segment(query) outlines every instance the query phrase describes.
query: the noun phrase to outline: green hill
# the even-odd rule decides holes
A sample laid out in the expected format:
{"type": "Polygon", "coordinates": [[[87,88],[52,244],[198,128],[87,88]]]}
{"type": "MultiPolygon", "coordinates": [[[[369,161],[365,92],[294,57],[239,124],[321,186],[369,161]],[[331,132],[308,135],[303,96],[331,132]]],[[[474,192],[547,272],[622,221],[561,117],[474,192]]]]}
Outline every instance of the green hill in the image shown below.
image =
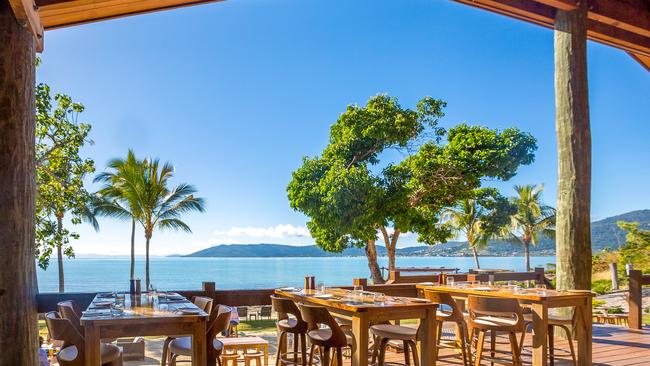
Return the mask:
{"type": "MultiPolygon", "coordinates": [[[[186,257],[316,257],[339,256],[365,256],[363,249],[355,248],[348,249],[341,253],[327,253],[314,245],[302,246],[294,246],[279,244],[231,244],[214,246],[188,255],[186,257]]],[[[591,224],[593,252],[597,252],[605,248],[619,248],[625,241],[625,232],[619,228],[616,223],[620,221],[640,222],[643,227],[650,228],[650,210],[638,210],[596,221],[591,224]]],[[[397,255],[402,256],[468,256],[472,255],[465,242],[450,242],[431,246],[417,246],[397,249],[397,255]]],[[[503,241],[491,241],[487,249],[481,252],[481,255],[502,256],[510,256],[523,255],[522,246],[503,241]]],[[[550,239],[544,239],[535,247],[531,248],[531,255],[555,255],[555,241],[550,239]]],[[[387,253],[383,246],[377,246],[378,255],[383,256],[387,253]]]]}

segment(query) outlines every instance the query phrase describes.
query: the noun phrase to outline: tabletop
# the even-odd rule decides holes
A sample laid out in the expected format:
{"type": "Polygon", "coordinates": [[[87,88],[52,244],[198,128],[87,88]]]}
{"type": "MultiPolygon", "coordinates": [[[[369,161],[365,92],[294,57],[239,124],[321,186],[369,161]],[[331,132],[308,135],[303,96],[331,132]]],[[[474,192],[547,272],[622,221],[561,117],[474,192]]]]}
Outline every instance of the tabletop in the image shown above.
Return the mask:
{"type": "Polygon", "coordinates": [[[232,346],[249,346],[268,345],[268,341],[260,337],[254,336],[247,337],[235,337],[217,338],[225,347],[232,346]]]}
{"type": "Polygon", "coordinates": [[[155,296],[146,293],[141,295],[121,294],[117,295],[110,293],[99,293],[95,297],[87,309],[82,313],[81,322],[100,321],[110,320],[117,321],[131,319],[150,319],[163,318],[167,319],[191,317],[206,317],[209,315],[199,308],[186,298],[176,293],[159,293],[155,296]],[[123,302],[123,305],[116,310],[115,306],[117,300],[118,305],[123,302]]]}
{"type": "Polygon", "coordinates": [[[364,312],[372,310],[403,308],[408,309],[433,307],[438,305],[425,299],[404,297],[388,296],[384,296],[383,302],[375,301],[374,293],[365,291],[361,292],[361,296],[353,291],[337,288],[329,288],[323,292],[315,290],[303,290],[281,289],[275,290],[275,294],[296,300],[308,302],[328,307],[354,312],[364,312]]]}
{"type": "Polygon", "coordinates": [[[450,294],[465,295],[485,296],[507,298],[511,298],[533,302],[540,302],[562,300],[583,299],[587,297],[591,297],[594,295],[589,291],[559,291],[551,289],[537,289],[533,288],[527,289],[514,286],[491,285],[436,285],[422,284],[415,286],[421,290],[426,290],[450,293],[450,294]]]}

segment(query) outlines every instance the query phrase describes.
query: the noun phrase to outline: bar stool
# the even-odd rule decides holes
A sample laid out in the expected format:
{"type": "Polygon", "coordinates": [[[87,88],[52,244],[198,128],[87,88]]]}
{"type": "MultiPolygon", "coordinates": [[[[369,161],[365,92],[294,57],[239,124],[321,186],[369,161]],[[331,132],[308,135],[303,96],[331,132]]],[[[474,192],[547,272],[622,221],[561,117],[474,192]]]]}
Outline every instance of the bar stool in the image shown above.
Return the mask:
{"type": "Polygon", "coordinates": [[[262,358],[265,354],[261,352],[254,352],[252,353],[244,353],[243,358],[244,356],[244,365],[247,366],[251,366],[251,361],[255,361],[256,365],[257,366],[263,366],[262,362],[262,358]]]}
{"type": "Polygon", "coordinates": [[[498,361],[495,357],[496,332],[507,332],[509,337],[512,355],[512,361],[514,366],[521,366],[521,361],[516,333],[524,332],[524,322],[521,307],[516,299],[468,296],[468,309],[469,313],[468,322],[468,326],[471,333],[471,338],[474,339],[475,333],[478,333],[478,340],[476,346],[475,366],[480,366],[482,357],[485,335],[489,330],[491,334],[491,362],[498,361]]]}
{"type": "MultiPolygon", "coordinates": [[[[550,365],[554,365],[554,331],[555,327],[563,329],[566,333],[573,365],[577,366],[577,363],[575,351],[573,343],[573,334],[570,327],[574,325],[574,317],[564,317],[552,315],[549,314],[548,319],[548,332],[547,330],[549,357],[550,365]]],[[[524,331],[522,334],[519,347],[520,353],[523,349],[526,333],[528,329],[533,323],[533,318],[531,313],[524,313],[524,331]]]]}
{"type": "Polygon", "coordinates": [[[236,351],[235,353],[226,354],[222,354],[221,357],[222,362],[223,366],[229,366],[229,362],[231,366],[238,366],[239,355],[236,351]]]}
{"type": "Polygon", "coordinates": [[[309,362],[310,366],[313,364],[313,355],[315,347],[317,346],[323,349],[321,362],[321,366],[330,366],[330,353],[333,349],[335,357],[332,362],[335,360],[337,366],[343,366],[343,348],[350,346],[354,355],[355,350],[354,345],[354,338],[351,331],[345,331],[337,322],[325,307],[301,304],[300,309],[303,319],[307,322],[308,326],[307,336],[311,343],[309,362]]]}
{"type": "Polygon", "coordinates": [[[383,366],[385,363],[385,354],[387,345],[390,340],[401,340],[403,343],[405,363],[407,365],[411,365],[410,358],[412,354],[414,362],[414,366],[419,366],[416,341],[418,336],[418,330],[414,328],[399,325],[387,324],[377,324],[371,326],[370,330],[375,340],[375,346],[373,354],[379,353],[378,365],[383,366]]]}
{"type": "Polygon", "coordinates": [[[436,319],[438,322],[438,326],[436,338],[438,346],[436,349],[435,359],[437,359],[440,346],[457,349],[460,348],[464,366],[470,366],[471,360],[468,356],[468,334],[467,327],[462,310],[458,304],[449,293],[425,291],[425,297],[432,302],[449,307],[452,310],[442,310],[439,308],[436,313],[436,319]],[[451,322],[456,324],[456,340],[452,341],[446,340],[441,340],[442,336],[443,322],[451,322]]]}
{"type": "Polygon", "coordinates": [[[307,361],[306,352],[306,336],[308,325],[302,318],[301,312],[292,300],[275,296],[271,296],[272,306],[273,310],[278,314],[277,328],[280,333],[278,337],[278,351],[276,355],[276,366],[288,364],[296,365],[299,363],[305,366],[307,361]],[[294,338],[293,347],[293,352],[281,352],[283,346],[288,343],[287,334],[292,333],[294,338]],[[289,356],[293,356],[293,361],[289,360],[289,356]],[[300,354],[300,362],[298,362],[298,354],[300,354]],[[300,345],[300,352],[297,350],[300,345]]]}

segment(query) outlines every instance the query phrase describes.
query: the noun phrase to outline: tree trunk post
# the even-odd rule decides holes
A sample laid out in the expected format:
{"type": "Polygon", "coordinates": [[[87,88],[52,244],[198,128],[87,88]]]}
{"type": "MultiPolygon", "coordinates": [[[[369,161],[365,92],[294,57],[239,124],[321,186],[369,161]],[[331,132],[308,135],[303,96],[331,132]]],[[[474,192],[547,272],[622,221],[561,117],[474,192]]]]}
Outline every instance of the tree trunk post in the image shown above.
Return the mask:
{"type": "Polygon", "coordinates": [[[530,244],[526,242],[524,244],[524,248],[525,262],[526,272],[530,272],[530,252],[529,254],[530,244]]]}
{"type": "Polygon", "coordinates": [[[35,118],[35,59],[35,48],[33,34],[18,23],[7,1],[0,1],[0,218],[0,297],[0,347],[2,351],[0,366],[28,365],[38,365],[38,337],[36,295],[38,291],[34,256],[35,250],[35,136],[34,132],[35,118]]]}
{"type": "Polygon", "coordinates": [[[366,242],[365,250],[368,262],[368,264],[372,279],[374,284],[383,284],[384,280],[377,262],[377,253],[376,251],[375,240],[366,242]]]}
{"type": "Polygon", "coordinates": [[[61,241],[61,235],[63,228],[63,217],[57,214],[57,235],[58,239],[57,246],[57,260],[58,272],[59,292],[64,294],[65,290],[65,285],[63,263],[63,255],[62,248],[63,244],[61,241]]]}
{"type": "Polygon", "coordinates": [[[588,95],[586,40],[587,18],[587,1],[580,1],[576,10],[569,11],[557,10],[554,35],[555,62],[556,126],[558,149],[558,181],[556,230],[557,286],[560,290],[576,289],[587,290],[591,288],[591,249],[590,226],[591,176],[591,143],[588,95]]]}
{"type": "Polygon", "coordinates": [[[612,289],[614,290],[618,290],[619,288],[618,268],[617,263],[613,262],[615,263],[609,263],[610,273],[611,271],[612,289]]]}
{"type": "Polygon", "coordinates": [[[478,255],[478,249],[477,251],[476,247],[472,247],[472,249],[475,261],[476,267],[478,269],[480,269],[480,265],[478,255]]]}
{"type": "Polygon", "coordinates": [[[146,261],[145,268],[146,266],[145,273],[145,290],[148,291],[150,286],[150,266],[149,253],[150,243],[150,239],[147,235],[146,240],[146,254],[145,263],[146,261]]]}
{"type": "Polygon", "coordinates": [[[134,218],[132,218],[131,244],[131,248],[130,275],[130,280],[133,280],[135,275],[135,239],[136,223],[134,218]]]}

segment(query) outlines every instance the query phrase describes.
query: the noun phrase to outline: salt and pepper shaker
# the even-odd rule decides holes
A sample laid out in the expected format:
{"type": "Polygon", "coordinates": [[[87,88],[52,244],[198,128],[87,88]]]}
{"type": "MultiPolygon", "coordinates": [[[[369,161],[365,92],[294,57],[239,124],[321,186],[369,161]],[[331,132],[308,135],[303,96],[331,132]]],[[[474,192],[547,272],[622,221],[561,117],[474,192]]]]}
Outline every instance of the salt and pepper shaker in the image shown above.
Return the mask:
{"type": "Polygon", "coordinates": [[[304,286],[304,290],[309,290],[310,288],[310,278],[309,276],[305,276],[304,286]]]}
{"type": "Polygon", "coordinates": [[[315,280],[315,276],[310,276],[310,290],[314,290],[316,289],[315,280]]]}
{"type": "Polygon", "coordinates": [[[130,288],[129,293],[131,294],[135,294],[136,291],[135,286],[135,281],[134,279],[130,279],[130,288]]]}
{"type": "Polygon", "coordinates": [[[136,282],[136,287],[135,292],[137,295],[141,295],[141,281],[139,278],[135,280],[136,282]]]}

